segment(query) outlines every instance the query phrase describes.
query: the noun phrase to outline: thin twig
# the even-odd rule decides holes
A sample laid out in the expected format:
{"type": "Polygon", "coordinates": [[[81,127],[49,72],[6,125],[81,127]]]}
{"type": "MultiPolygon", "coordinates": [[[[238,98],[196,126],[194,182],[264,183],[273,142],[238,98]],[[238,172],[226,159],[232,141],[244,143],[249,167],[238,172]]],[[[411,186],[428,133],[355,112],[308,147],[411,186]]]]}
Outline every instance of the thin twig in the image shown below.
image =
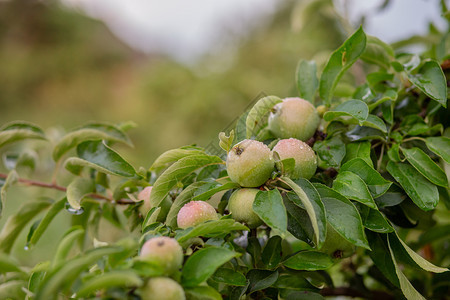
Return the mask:
{"type": "MultiPolygon", "coordinates": [[[[18,182],[27,186],[33,186],[57,190],[64,192],[66,192],[67,188],[56,184],[54,183],[47,183],[30,179],[18,178],[17,180],[18,182]]],[[[115,202],[118,204],[134,204],[135,202],[129,199],[123,199],[115,200],[109,197],[100,194],[94,193],[88,195],[89,197],[97,199],[104,200],[111,202],[115,202]]],[[[3,173],[0,173],[0,178],[6,179],[8,175],[3,173]]]]}

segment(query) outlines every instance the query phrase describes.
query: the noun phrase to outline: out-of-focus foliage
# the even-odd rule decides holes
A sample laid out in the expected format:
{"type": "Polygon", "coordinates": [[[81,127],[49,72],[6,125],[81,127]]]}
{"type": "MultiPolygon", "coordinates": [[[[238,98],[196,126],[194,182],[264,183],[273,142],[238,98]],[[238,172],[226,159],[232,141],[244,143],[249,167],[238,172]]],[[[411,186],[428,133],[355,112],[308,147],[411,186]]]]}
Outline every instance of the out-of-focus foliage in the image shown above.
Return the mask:
{"type": "Polygon", "coordinates": [[[41,2],[20,0],[0,2],[0,61],[2,68],[0,75],[0,117],[2,123],[22,118],[39,124],[46,128],[61,124],[67,129],[93,119],[114,122],[133,120],[139,126],[131,133],[137,149],[129,160],[148,165],[158,154],[167,149],[190,143],[205,145],[216,138],[216,134],[235,119],[255,99],[262,93],[289,96],[295,92],[295,83],[292,79],[299,56],[310,60],[317,55],[317,60],[323,62],[330,50],[336,48],[342,41],[345,34],[337,25],[338,15],[330,15],[330,1],[321,1],[308,8],[312,13],[301,14],[304,9],[301,5],[293,11],[292,5],[288,5],[276,14],[271,24],[255,33],[239,47],[236,56],[219,72],[211,71],[220,59],[213,57],[207,58],[194,69],[178,64],[165,57],[147,56],[129,49],[112,35],[103,23],[88,18],[53,1],[41,2]]]}

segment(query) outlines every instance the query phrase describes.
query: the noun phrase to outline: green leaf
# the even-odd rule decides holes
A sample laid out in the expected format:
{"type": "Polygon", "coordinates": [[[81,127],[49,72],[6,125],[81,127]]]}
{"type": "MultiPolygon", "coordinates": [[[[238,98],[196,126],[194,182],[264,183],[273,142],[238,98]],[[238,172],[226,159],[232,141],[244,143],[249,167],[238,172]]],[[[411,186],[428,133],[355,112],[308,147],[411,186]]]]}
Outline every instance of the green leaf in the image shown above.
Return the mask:
{"type": "Polygon", "coordinates": [[[241,187],[238,184],[230,181],[223,184],[216,182],[210,184],[212,185],[208,185],[204,186],[195,192],[195,196],[191,199],[194,200],[201,200],[205,201],[209,199],[215,194],[219,192],[237,188],[241,187]]]}
{"type": "Polygon", "coordinates": [[[380,173],[379,173],[369,165],[368,165],[366,161],[361,158],[356,158],[347,162],[341,167],[341,171],[347,171],[352,172],[359,176],[367,185],[370,191],[374,198],[376,198],[384,194],[388,190],[392,183],[383,178],[380,173]]]}
{"type": "Polygon", "coordinates": [[[177,215],[180,209],[187,203],[192,200],[197,190],[202,186],[208,184],[205,182],[200,182],[202,181],[198,182],[195,182],[184,189],[175,199],[173,203],[170,208],[170,209],[166,218],[166,224],[171,227],[176,228],[177,226],[177,215]]]}
{"type": "Polygon", "coordinates": [[[331,257],[327,254],[321,252],[313,251],[302,251],[290,257],[283,262],[283,265],[289,268],[297,270],[303,270],[310,271],[323,270],[327,269],[333,265],[333,261],[331,257]]]}
{"type": "Polygon", "coordinates": [[[391,148],[387,151],[389,159],[394,162],[398,162],[402,161],[401,157],[399,152],[400,148],[399,144],[393,144],[391,148]]]}
{"type": "Polygon", "coordinates": [[[8,174],[5,180],[4,180],[0,178],[0,218],[2,213],[4,203],[6,198],[7,191],[9,188],[11,186],[17,182],[19,177],[16,171],[17,170],[13,170],[8,173],[8,174]]]}
{"type": "Polygon", "coordinates": [[[22,271],[19,266],[19,262],[13,257],[4,253],[1,253],[0,251],[0,274],[2,274],[10,272],[22,272],[22,271]]]}
{"type": "Polygon", "coordinates": [[[396,256],[402,256],[407,258],[412,261],[412,266],[417,266],[429,272],[438,273],[442,273],[450,270],[446,268],[439,267],[431,263],[415,252],[404,242],[400,238],[396,232],[388,236],[391,247],[396,256]]]}
{"type": "Polygon", "coordinates": [[[385,133],[387,133],[387,129],[386,125],[382,119],[374,115],[370,114],[369,114],[367,118],[362,124],[362,126],[370,127],[376,129],[377,129],[385,133]]]}
{"type": "Polygon", "coordinates": [[[397,264],[393,251],[390,244],[389,240],[388,238],[387,243],[389,250],[394,266],[397,277],[399,281],[400,289],[401,287],[402,292],[407,299],[421,300],[425,300],[425,299],[413,286],[402,272],[397,264]]]}
{"type": "Polygon", "coordinates": [[[275,235],[270,238],[267,243],[262,253],[262,260],[266,267],[270,269],[276,268],[281,259],[281,253],[282,249],[281,246],[281,242],[282,240],[280,236],[275,235]]]}
{"type": "Polygon", "coordinates": [[[181,282],[184,287],[192,287],[197,285],[203,282],[209,278],[219,267],[231,259],[237,256],[238,253],[228,250],[224,248],[213,247],[209,247],[200,250],[194,253],[193,255],[189,257],[184,265],[182,272],[182,277],[181,282]]]}
{"type": "Polygon", "coordinates": [[[366,205],[374,209],[377,209],[376,203],[373,199],[365,182],[356,174],[352,172],[346,171],[341,171],[333,182],[333,189],[350,199],[357,201],[366,205]]]}
{"type": "Polygon", "coordinates": [[[158,173],[168,167],[175,162],[181,159],[182,158],[193,155],[200,155],[205,153],[203,152],[205,151],[194,148],[195,149],[187,148],[189,149],[184,148],[181,148],[177,149],[172,149],[167,151],[162,154],[156,159],[152,165],[149,170],[154,171],[158,173]]]}
{"type": "Polygon", "coordinates": [[[47,228],[54,218],[64,207],[66,202],[66,198],[63,198],[63,199],[53,203],[44,217],[39,223],[39,224],[30,237],[27,244],[28,247],[31,247],[37,243],[47,228]]]}
{"type": "Polygon", "coordinates": [[[335,168],[339,168],[340,164],[346,153],[346,147],[344,143],[339,135],[334,135],[331,139],[327,139],[323,141],[316,142],[313,147],[314,150],[317,154],[319,161],[319,166],[325,169],[331,167],[335,168]]]}
{"type": "Polygon", "coordinates": [[[152,192],[150,197],[150,201],[153,207],[161,205],[160,204],[168,194],[171,189],[172,189],[188,175],[193,172],[203,167],[211,165],[222,164],[223,162],[220,158],[216,156],[212,156],[204,154],[197,155],[193,155],[185,157],[177,161],[164,171],[156,181],[153,186],[152,192]]]}
{"type": "Polygon", "coordinates": [[[221,235],[226,234],[232,231],[249,230],[246,226],[232,219],[222,219],[218,220],[215,220],[202,223],[192,228],[188,228],[181,231],[178,231],[175,237],[179,243],[183,243],[187,241],[191,238],[199,236],[208,236],[221,235]]]}
{"type": "Polygon", "coordinates": [[[81,236],[85,233],[84,229],[80,226],[74,226],[71,228],[66,232],[61,240],[58,245],[57,249],[53,258],[52,266],[54,268],[59,265],[65,262],[74,242],[81,236]]]}
{"type": "Polygon", "coordinates": [[[157,222],[158,217],[161,210],[161,207],[152,207],[145,217],[144,221],[142,224],[142,232],[146,232],[147,226],[148,226],[156,222],[157,222]]]}
{"type": "Polygon", "coordinates": [[[352,36],[343,43],[343,45],[333,52],[323,71],[320,79],[319,88],[320,96],[326,105],[330,105],[334,90],[341,77],[347,69],[351,67],[353,64],[365,50],[366,42],[366,36],[361,26],[352,36]]]}
{"type": "Polygon", "coordinates": [[[245,286],[247,282],[245,276],[241,273],[228,268],[220,268],[212,275],[211,279],[215,281],[220,283],[224,283],[228,285],[239,286],[245,286]]]}
{"type": "Polygon", "coordinates": [[[439,200],[439,196],[438,192],[437,187],[421,175],[418,171],[408,164],[404,163],[394,163],[390,161],[387,166],[387,170],[403,188],[408,195],[419,208],[426,211],[431,210],[435,208],[439,200]]]}
{"type": "Polygon", "coordinates": [[[84,197],[88,195],[94,191],[94,182],[90,179],[77,177],[67,186],[67,200],[71,207],[76,210],[81,210],[81,201],[84,197]]]}
{"type": "Polygon", "coordinates": [[[433,183],[440,186],[444,187],[448,187],[448,182],[447,177],[443,170],[424,152],[420,148],[414,147],[410,149],[406,149],[402,148],[402,151],[410,164],[426,178],[433,183]]]}
{"type": "Polygon", "coordinates": [[[318,87],[317,69],[316,62],[314,61],[300,60],[297,66],[296,73],[296,83],[297,87],[300,97],[314,104],[315,94],[318,87]]]}
{"type": "Polygon", "coordinates": [[[360,212],[360,215],[362,219],[364,227],[372,231],[380,233],[388,233],[394,231],[393,227],[390,224],[386,219],[383,214],[379,211],[357,203],[356,206],[360,212]]]}
{"type": "Polygon", "coordinates": [[[273,271],[256,269],[252,269],[247,273],[247,277],[249,281],[249,293],[265,289],[273,285],[277,280],[279,275],[278,271],[273,271]]]}
{"type": "MultiPolygon", "coordinates": [[[[280,274],[276,282],[272,286],[280,290],[280,296],[282,296],[281,294],[284,289],[290,290],[303,291],[301,292],[310,291],[318,291],[318,289],[314,286],[304,277],[308,276],[302,272],[293,272],[289,273],[284,273],[280,274]]],[[[282,300],[283,299],[288,299],[283,296],[282,300]]],[[[308,297],[304,299],[309,299],[308,297]]]]}
{"type": "Polygon", "coordinates": [[[253,203],[253,211],[270,227],[274,229],[278,230],[284,235],[287,231],[287,215],[286,210],[281,196],[277,188],[269,191],[261,191],[257,193],[255,199],[253,203]]]}
{"type": "Polygon", "coordinates": [[[23,289],[26,285],[26,282],[25,282],[21,280],[11,280],[6,282],[2,282],[0,285],[0,299],[26,299],[26,295],[23,289]]]}
{"type": "Polygon", "coordinates": [[[374,264],[381,272],[391,283],[397,287],[400,287],[400,283],[396,273],[396,269],[395,264],[392,257],[389,253],[389,249],[385,243],[386,236],[370,232],[368,232],[367,237],[372,251],[368,252],[374,264]]]}
{"type": "Polygon", "coordinates": [[[324,206],[321,200],[318,192],[310,182],[304,179],[299,179],[294,181],[287,177],[281,177],[281,180],[289,186],[295,193],[298,197],[301,202],[296,204],[305,209],[308,215],[313,228],[314,234],[314,242],[319,250],[325,240],[326,236],[326,215],[324,206]]]}
{"type": "Polygon", "coordinates": [[[114,142],[120,142],[132,146],[132,144],[127,135],[121,130],[117,127],[113,125],[104,123],[89,123],[67,134],[58,142],[54,148],[53,153],[53,159],[57,161],[68,151],[79,144],[86,141],[103,140],[114,142]]]}
{"type": "Polygon", "coordinates": [[[193,287],[185,289],[185,292],[188,300],[222,300],[222,295],[213,288],[209,286],[196,286],[198,287],[193,287]]]}
{"type": "Polygon", "coordinates": [[[143,280],[134,272],[130,270],[114,270],[91,278],[82,284],[76,292],[76,297],[85,297],[91,295],[97,291],[106,289],[111,288],[117,288],[121,287],[124,288],[139,287],[143,285],[143,280]]]}
{"type": "Polygon", "coordinates": [[[0,128],[0,148],[6,145],[20,140],[29,139],[35,139],[46,140],[44,132],[37,126],[31,123],[26,122],[22,121],[17,121],[6,124],[0,128]]]}
{"type": "Polygon", "coordinates": [[[249,138],[256,135],[264,124],[267,123],[267,117],[265,120],[264,118],[271,110],[275,105],[282,102],[281,98],[274,96],[267,96],[257,101],[257,102],[249,112],[246,118],[246,137],[249,138]]]}
{"type": "Polygon", "coordinates": [[[22,204],[17,213],[9,216],[0,233],[0,251],[6,253],[10,252],[15,241],[24,227],[39,213],[50,205],[52,203],[48,200],[41,200],[37,201],[27,202],[22,204]]]}
{"type": "Polygon", "coordinates": [[[82,271],[89,268],[95,262],[105,256],[120,252],[122,248],[118,247],[111,247],[99,247],[87,252],[83,255],[68,261],[61,265],[61,267],[56,269],[49,273],[36,294],[35,299],[38,300],[44,300],[57,299],[57,296],[64,287],[70,287],[82,271]]]}
{"type": "Polygon", "coordinates": [[[369,114],[369,109],[366,103],[360,100],[349,100],[339,105],[332,110],[327,112],[323,115],[323,119],[329,122],[335,119],[343,116],[346,117],[351,117],[358,121],[361,126],[367,118],[369,114]]]}
{"type": "Polygon", "coordinates": [[[361,217],[358,211],[351,201],[332,189],[322,184],[313,184],[319,193],[325,208],[328,223],[341,235],[347,240],[355,245],[369,249],[368,241],[364,232],[364,228],[362,222],[361,217]]]}
{"type": "Polygon", "coordinates": [[[229,136],[226,136],[225,132],[220,132],[219,135],[219,145],[222,149],[228,153],[232,147],[235,136],[234,134],[234,130],[231,130],[229,136]]]}
{"type": "Polygon", "coordinates": [[[390,64],[394,57],[394,52],[392,48],[387,44],[383,42],[377,38],[372,36],[367,36],[367,44],[365,50],[360,58],[366,62],[379,65],[385,69],[389,69],[390,64]]]}
{"type": "Polygon", "coordinates": [[[447,107],[447,83],[446,78],[438,62],[431,60],[425,62],[419,70],[417,74],[412,74],[407,71],[408,79],[428,96],[434,100],[440,103],[443,107],[447,107]]]}
{"type": "Polygon", "coordinates": [[[442,158],[445,162],[450,164],[450,138],[442,136],[440,137],[432,137],[426,138],[426,144],[428,148],[442,158]]]}
{"type": "Polygon", "coordinates": [[[124,177],[133,177],[137,176],[133,167],[111,148],[101,141],[88,141],[82,143],[77,146],[77,153],[80,158],[74,157],[68,158],[65,163],[65,168],[74,174],[79,175],[83,167],[88,167],[104,173],[124,177]]]}
{"type": "Polygon", "coordinates": [[[346,153],[342,163],[344,163],[355,158],[360,158],[364,160],[369,166],[373,167],[373,163],[370,156],[371,147],[371,143],[368,141],[364,141],[366,142],[356,142],[348,143],[346,146],[346,153]]]}
{"type": "Polygon", "coordinates": [[[296,199],[299,197],[293,192],[287,193],[284,201],[288,215],[288,230],[294,237],[307,243],[313,247],[315,244],[315,232],[309,217],[307,211],[299,206],[301,203],[300,199],[296,199]]]}

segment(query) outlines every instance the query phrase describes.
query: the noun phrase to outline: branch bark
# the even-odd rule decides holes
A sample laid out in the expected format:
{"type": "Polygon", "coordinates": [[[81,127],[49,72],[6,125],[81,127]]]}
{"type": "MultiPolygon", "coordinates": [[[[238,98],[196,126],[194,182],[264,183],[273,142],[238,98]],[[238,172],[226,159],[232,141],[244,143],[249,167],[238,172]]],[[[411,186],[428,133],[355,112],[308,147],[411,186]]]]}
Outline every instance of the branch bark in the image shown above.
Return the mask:
{"type": "MultiPolygon", "coordinates": [[[[64,192],[66,192],[68,188],[52,183],[47,183],[30,179],[18,178],[18,182],[27,186],[34,186],[44,188],[52,189],[64,192]]],[[[110,202],[114,202],[114,201],[118,204],[125,205],[134,204],[135,202],[129,199],[123,199],[115,200],[106,196],[99,194],[93,193],[89,195],[89,197],[97,199],[109,201],[110,202]]],[[[5,179],[7,178],[8,174],[0,173],[0,178],[5,179]]]]}

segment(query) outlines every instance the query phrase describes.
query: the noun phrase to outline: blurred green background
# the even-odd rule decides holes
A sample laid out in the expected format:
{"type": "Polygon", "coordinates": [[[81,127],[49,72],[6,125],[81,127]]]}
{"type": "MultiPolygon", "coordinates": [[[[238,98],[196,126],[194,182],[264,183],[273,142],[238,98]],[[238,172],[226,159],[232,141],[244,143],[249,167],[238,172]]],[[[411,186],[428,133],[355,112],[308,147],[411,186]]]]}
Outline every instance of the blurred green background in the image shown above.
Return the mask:
{"type": "MultiPolygon", "coordinates": [[[[265,26],[256,30],[233,46],[233,59],[226,59],[220,70],[214,71],[214,64],[223,58],[216,55],[206,57],[194,65],[187,66],[161,54],[145,54],[131,48],[112,34],[106,25],[56,1],[0,1],[0,125],[15,120],[23,120],[35,123],[44,129],[53,143],[66,131],[92,120],[117,123],[133,120],[138,126],[128,131],[135,148],[115,147],[134,166],[148,168],[156,157],[166,150],[188,144],[206,146],[211,142],[218,143],[217,135],[242,113],[261,94],[283,97],[297,96],[294,79],[298,59],[315,59],[320,66],[324,64],[330,53],[340,45],[354,29],[335,11],[331,0],[302,1],[287,1],[279,7],[265,26]]],[[[56,243],[69,226],[70,214],[60,214],[42,238],[37,247],[27,252],[23,249],[29,224],[16,241],[13,253],[29,266],[50,258],[54,252],[56,243]]],[[[7,216],[17,211],[20,204],[38,196],[47,196],[58,200],[62,195],[56,191],[13,186],[9,191],[0,224],[0,228],[5,224],[7,216]]],[[[47,149],[52,149],[44,142],[32,142],[44,159],[36,174],[28,176],[41,179],[50,178],[53,165],[47,149]]],[[[113,241],[126,233],[110,226],[100,240],[113,241]]],[[[60,184],[64,184],[64,176],[56,178],[60,184]]]]}

